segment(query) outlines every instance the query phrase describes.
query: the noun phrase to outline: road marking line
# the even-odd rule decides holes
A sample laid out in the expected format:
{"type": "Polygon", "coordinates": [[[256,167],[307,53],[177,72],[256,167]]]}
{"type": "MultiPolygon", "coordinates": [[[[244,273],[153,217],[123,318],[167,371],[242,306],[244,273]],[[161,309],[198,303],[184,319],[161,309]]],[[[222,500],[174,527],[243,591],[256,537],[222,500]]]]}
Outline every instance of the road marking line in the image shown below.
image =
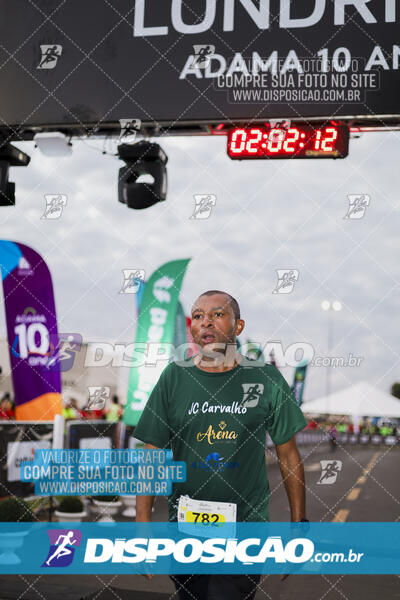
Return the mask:
{"type": "MultiPolygon", "coordinates": [[[[381,453],[381,451],[376,451],[369,462],[363,471],[363,475],[358,478],[357,483],[362,484],[366,482],[366,477],[372,469],[381,453]]],[[[335,515],[331,522],[342,522],[346,521],[350,511],[349,509],[340,509],[335,515]]],[[[360,493],[361,489],[360,487],[354,487],[349,493],[346,499],[351,501],[357,499],[360,493]]]]}
{"type": "Polygon", "coordinates": [[[332,522],[342,522],[346,521],[348,515],[350,511],[351,510],[345,509],[340,509],[336,514],[332,520],[332,522]]]}
{"type": "Polygon", "coordinates": [[[357,499],[360,493],[361,489],[361,488],[357,487],[359,488],[354,487],[349,493],[346,499],[352,501],[357,499]]]}
{"type": "Polygon", "coordinates": [[[379,451],[377,452],[375,452],[373,456],[365,468],[364,467],[363,474],[367,476],[375,465],[379,456],[381,455],[381,452],[379,451]]]}
{"type": "Polygon", "coordinates": [[[373,456],[367,465],[366,469],[371,470],[371,469],[374,465],[378,458],[381,454],[381,452],[380,451],[376,451],[373,456]]]}
{"type": "Polygon", "coordinates": [[[311,463],[313,464],[304,465],[304,471],[307,472],[311,472],[320,471],[321,468],[320,463],[311,463]]]}

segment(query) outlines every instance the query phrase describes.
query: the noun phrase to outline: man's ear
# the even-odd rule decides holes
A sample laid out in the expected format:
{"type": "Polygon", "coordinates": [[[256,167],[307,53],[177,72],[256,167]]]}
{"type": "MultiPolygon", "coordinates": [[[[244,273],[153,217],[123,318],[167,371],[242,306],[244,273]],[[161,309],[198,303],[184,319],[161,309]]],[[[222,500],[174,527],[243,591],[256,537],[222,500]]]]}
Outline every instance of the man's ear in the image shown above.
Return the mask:
{"type": "Polygon", "coordinates": [[[240,335],[240,334],[243,330],[245,325],[245,321],[242,319],[238,319],[236,323],[236,335],[240,335]]]}

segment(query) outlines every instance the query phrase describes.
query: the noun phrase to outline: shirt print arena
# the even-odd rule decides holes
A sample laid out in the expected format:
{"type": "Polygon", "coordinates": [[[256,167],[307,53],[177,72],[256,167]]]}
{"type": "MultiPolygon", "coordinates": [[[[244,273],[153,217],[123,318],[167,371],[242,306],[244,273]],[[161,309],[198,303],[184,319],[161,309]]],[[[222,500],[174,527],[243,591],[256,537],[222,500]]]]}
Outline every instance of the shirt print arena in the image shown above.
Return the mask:
{"type": "Polygon", "coordinates": [[[269,490],[265,457],[266,435],[268,431],[275,444],[283,444],[293,437],[296,432],[304,428],[307,423],[285,379],[276,368],[270,365],[245,366],[239,365],[225,372],[206,372],[194,365],[193,357],[178,364],[173,362],[166,367],[151,394],[134,434],[136,438],[160,448],[171,448],[174,460],[185,460],[187,468],[187,480],[173,485],[173,492],[169,499],[169,519],[177,521],[177,503],[181,495],[187,495],[191,498],[205,501],[228,502],[237,504],[237,521],[269,521],[268,508],[269,490]]]}

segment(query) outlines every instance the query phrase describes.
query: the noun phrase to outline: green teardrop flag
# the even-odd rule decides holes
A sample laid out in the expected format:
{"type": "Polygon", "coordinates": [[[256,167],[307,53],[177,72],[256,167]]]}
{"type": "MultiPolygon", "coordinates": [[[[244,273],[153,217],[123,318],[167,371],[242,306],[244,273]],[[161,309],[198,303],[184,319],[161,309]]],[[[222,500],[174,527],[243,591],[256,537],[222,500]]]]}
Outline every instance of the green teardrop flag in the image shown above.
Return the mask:
{"type": "MultiPolygon", "coordinates": [[[[157,269],[151,276],[145,286],[138,319],[135,345],[144,345],[150,342],[155,342],[161,344],[173,344],[174,340],[175,322],[180,291],[184,275],[190,259],[181,259],[166,263],[157,269]]],[[[125,407],[123,419],[126,424],[136,426],[152,390],[167,363],[163,361],[153,359],[154,362],[141,360],[141,365],[136,367],[134,362],[131,368],[128,387],[127,402],[125,407]]],[[[172,346],[166,348],[163,357],[168,358],[172,355],[172,346]]],[[[143,358],[143,354],[139,355],[143,358]]]]}

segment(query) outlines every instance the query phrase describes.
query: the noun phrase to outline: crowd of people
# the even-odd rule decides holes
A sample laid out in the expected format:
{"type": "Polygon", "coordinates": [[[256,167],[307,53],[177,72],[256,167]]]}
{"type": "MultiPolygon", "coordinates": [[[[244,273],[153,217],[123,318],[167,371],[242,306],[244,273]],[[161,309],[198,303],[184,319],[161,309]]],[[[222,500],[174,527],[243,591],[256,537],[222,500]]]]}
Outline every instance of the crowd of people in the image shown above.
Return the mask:
{"type": "Polygon", "coordinates": [[[118,422],[121,418],[123,414],[123,408],[119,402],[118,395],[113,395],[110,404],[102,408],[95,408],[91,409],[85,408],[80,408],[76,399],[72,398],[64,404],[62,414],[66,420],[77,419],[96,420],[103,419],[109,422],[118,422]]]}
{"type": "Polygon", "coordinates": [[[351,434],[364,434],[373,435],[377,434],[384,437],[389,436],[400,436],[400,425],[392,420],[386,421],[383,419],[376,420],[378,419],[365,418],[360,420],[356,425],[349,419],[344,417],[341,419],[331,419],[327,420],[319,419],[310,419],[307,429],[314,429],[325,431],[329,433],[329,435],[335,435],[344,433],[351,434]]]}
{"type": "MultiPolygon", "coordinates": [[[[77,419],[88,419],[92,420],[97,419],[104,419],[110,422],[118,422],[121,418],[123,414],[123,408],[119,402],[118,396],[114,395],[108,405],[101,409],[97,408],[91,409],[80,408],[76,399],[72,398],[63,402],[62,414],[66,420],[77,419]]],[[[15,420],[15,402],[11,397],[10,393],[6,392],[0,400],[0,420],[15,420]]]]}
{"type": "Polygon", "coordinates": [[[11,420],[15,419],[15,404],[11,397],[10,393],[6,392],[3,396],[0,401],[0,420],[11,420]]]}
{"type": "MultiPolygon", "coordinates": [[[[308,425],[306,429],[325,431],[329,433],[330,437],[343,433],[352,434],[362,434],[388,436],[400,436],[400,424],[391,420],[364,418],[355,426],[351,420],[345,417],[325,420],[322,417],[309,420],[308,425]]],[[[110,402],[102,409],[97,408],[93,409],[80,408],[76,399],[72,398],[63,402],[62,414],[66,420],[77,419],[95,420],[104,419],[110,422],[117,422],[122,418],[123,412],[123,407],[120,403],[117,395],[113,395],[110,402]]],[[[9,392],[6,392],[0,400],[0,420],[15,420],[15,402],[12,398],[9,392]]]]}

